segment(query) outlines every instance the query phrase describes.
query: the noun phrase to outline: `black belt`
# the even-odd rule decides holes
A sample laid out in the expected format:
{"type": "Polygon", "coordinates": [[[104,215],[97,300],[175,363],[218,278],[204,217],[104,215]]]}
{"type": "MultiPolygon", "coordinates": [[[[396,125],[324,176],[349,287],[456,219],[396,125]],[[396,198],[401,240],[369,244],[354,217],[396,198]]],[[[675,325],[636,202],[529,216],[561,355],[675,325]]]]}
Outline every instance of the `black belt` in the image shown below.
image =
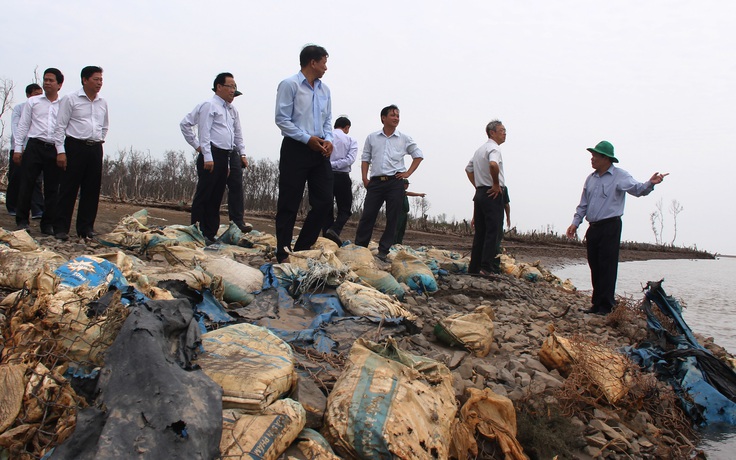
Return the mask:
{"type": "Polygon", "coordinates": [[[78,143],[82,143],[88,146],[102,145],[105,141],[101,141],[89,139],[80,139],[68,136],[67,135],[67,140],[73,141],[78,143]]]}
{"type": "Polygon", "coordinates": [[[621,216],[617,216],[615,217],[614,217],[603,219],[599,221],[593,222],[589,222],[589,226],[593,227],[597,227],[600,226],[619,221],[621,220],[621,216]]]}
{"type": "Polygon", "coordinates": [[[386,181],[393,180],[397,178],[394,176],[388,176],[384,175],[382,176],[373,176],[372,175],[371,180],[386,181]]]}
{"type": "Polygon", "coordinates": [[[230,154],[231,153],[235,151],[234,149],[228,149],[230,150],[220,148],[216,146],[213,144],[211,144],[211,150],[214,151],[216,150],[222,152],[230,154]]]}
{"type": "Polygon", "coordinates": [[[52,142],[46,142],[45,140],[37,138],[29,138],[28,140],[29,142],[33,141],[34,143],[41,144],[45,147],[48,148],[55,148],[55,144],[52,142]]]}

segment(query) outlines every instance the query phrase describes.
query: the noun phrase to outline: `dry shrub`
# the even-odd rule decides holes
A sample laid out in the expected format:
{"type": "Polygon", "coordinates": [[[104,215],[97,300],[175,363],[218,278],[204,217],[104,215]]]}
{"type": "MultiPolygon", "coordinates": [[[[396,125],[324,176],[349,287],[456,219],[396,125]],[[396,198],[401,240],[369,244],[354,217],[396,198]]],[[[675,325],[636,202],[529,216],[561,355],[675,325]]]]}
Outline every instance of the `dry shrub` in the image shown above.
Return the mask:
{"type": "Polygon", "coordinates": [[[517,411],[517,439],[524,449],[524,453],[532,460],[556,458],[563,459],[570,459],[575,458],[575,451],[584,447],[585,443],[580,430],[572,424],[569,417],[561,413],[560,406],[547,404],[543,401],[525,398],[516,403],[517,411]]]}
{"type": "Polygon", "coordinates": [[[87,406],[86,401],[76,393],[71,384],[63,375],[71,365],[81,368],[91,370],[100,366],[105,352],[116,336],[127,316],[129,310],[119,302],[120,296],[118,292],[104,316],[87,317],[87,307],[80,308],[78,317],[53,318],[47,311],[49,296],[25,290],[6,312],[8,323],[3,329],[3,343],[1,365],[25,365],[23,384],[15,390],[23,392],[23,400],[18,415],[6,431],[0,434],[0,446],[6,449],[12,459],[38,459],[68,438],[74,430],[78,410],[87,406]],[[80,355],[80,350],[88,351],[80,355]],[[91,329],[95,333],[87,334],[91,329]]]}
{"type": "Polygon", "coordinates": [[[574,336],[570,339],[579,349],[577,360],[571,367],[571,371],[564,384],[555,394],[560,404],[562,416],[576,416],[584,421],[590,421],[593,417],[594,410],[598,409],[606,413],[616,413],[621,422],[641,436],[647,427],[638,425],[633,419],[638,413],[643,412],[651,416],[651,424],[659,431],[657,436],[646,435],[655,446],[658,455],[664,453],[663,458],[688,458],[693,449],[692,440],[698,437],[687,414],[681,408],[678,397],[670,386],[659,381],[654,374],[643,373],[635,363],[627,358],[627,367],[625,373],[625,379],[628,390],[614,405],[609,403],[597,387],[594,380],[587,370],[591,368],[585,361],[592,355],[586,353],[586,347],[602,347],[579,336],[574,336]],[[662,434],[674,440],[671,445],[663,438],[662,434]]]}

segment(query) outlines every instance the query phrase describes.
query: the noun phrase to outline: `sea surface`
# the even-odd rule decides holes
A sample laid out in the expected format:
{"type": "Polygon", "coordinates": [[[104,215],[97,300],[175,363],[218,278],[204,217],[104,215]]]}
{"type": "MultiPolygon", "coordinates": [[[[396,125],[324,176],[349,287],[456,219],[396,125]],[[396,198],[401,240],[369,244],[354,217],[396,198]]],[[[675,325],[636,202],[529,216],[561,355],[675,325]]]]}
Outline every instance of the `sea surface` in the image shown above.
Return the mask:
{"type": "MultiPolygon", "coordinates": [[[[736,293],[734,289],[736,276],[736,258],[724,257],[714,260],[690,259],[668,260],[654,260],[619,263],[617,294],[637,300],[643,298],[643,289],[648,281],[664,280],[662,285],[666,293],[676,298],[684,306],[683,317],[693,332],[714,338],[715,343],[725,348],[732,354],[736,354],[736,293]]],[[[736,427],[713,427],[703,432],[703,440],[699,448],[705,451],[709,459],[730,460],[736,458],[736,427]]],[[[588,264],[576,264],[553,270],[553,273],[563,280],[569,278],[579,290],[588,292],[591,288],[588,264]]]]}

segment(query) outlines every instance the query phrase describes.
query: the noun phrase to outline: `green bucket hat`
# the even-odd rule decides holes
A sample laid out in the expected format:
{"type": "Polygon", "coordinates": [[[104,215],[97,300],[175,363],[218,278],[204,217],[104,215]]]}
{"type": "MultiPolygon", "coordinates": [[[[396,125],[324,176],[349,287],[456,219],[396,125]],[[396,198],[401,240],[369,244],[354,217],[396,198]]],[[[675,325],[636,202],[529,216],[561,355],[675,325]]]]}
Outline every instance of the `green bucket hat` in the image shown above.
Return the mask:
{"type": "Polygon", "coordinates": [[[618,163],[619,161],[614,155],[614,149],[613,145],[609,142],[604,140],[598,143],[595,148],[587,148],[587,151],[597,153],[610,158],[613,163],[618,163]]]}

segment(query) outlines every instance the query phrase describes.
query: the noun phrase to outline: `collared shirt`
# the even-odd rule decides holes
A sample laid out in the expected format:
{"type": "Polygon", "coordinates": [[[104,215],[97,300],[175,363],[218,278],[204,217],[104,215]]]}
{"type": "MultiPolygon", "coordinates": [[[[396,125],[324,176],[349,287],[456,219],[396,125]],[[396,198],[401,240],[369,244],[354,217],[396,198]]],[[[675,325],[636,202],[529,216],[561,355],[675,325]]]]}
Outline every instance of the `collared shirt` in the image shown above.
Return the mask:
{"type": "Polygon", "coordinates": [[[473,173],[476,188],[481,186],[490,187],[494,186],[490,168],[490,162],[494,162],[498,164],[499,169],[498,178],[500,187],[505,186],[505,182],[502,156],[499,146],[493,139],[488,139],[485,143],[478,148],[469,162],[465,169],[466,172],[473,173]]]}
{"type": "Polygon", "coordinates": [[[56,128],[58,111],[60,104],[60,100],[59,96],[55,101],[50,101],[45,94],[29,98],[23,111],[17,126],[18,141],[14,146],[14,152],[20,152],[24,150],[25,143],[19,139],[36,138],[49,143],[54,143],[54,133],[56,128]]]}
{"type": "Polygon", "coordinates": [[[396,174],[407,170],[404,161],[404,155],[409,155],[413,158],[423,158],[423,153],[411,137],[396,130],[391,136],[388,136],[381,130],[368,135],[365,142],[363,151],[361,161],[371,163],[371,168],[370,177],[379,176],[392,176],[396,174]]]}
{"type": "MultiPolygon", "coordinates": [[[[23,109],[28,101],[24,101],[14,106],[12,111],[11,118],[11,131],[10,148],[14,147],[15,140],[15,136],[22,113],[23,109]]],[[[23,139],[23,146],[25,146],[27,139],[23,139]]]]}
{"type": "Polygon", "coordinates": [[[654,185],[649,181],[642,183],[638,182],[626,171],[612,165],[609,169],[601,175],[595,171],[587,177],[583,190],[580,203],[576,209],[572,224],[579,227],[584,217],[590,222],[597,222],[605,219],[623,216],[626,193],[636,197],[648,195],[654,189],[654,185]]]}
{"type": "Polygon", "coordinates": [[[275,111],[275,122],[284,137],[289,137],[305,144],[309,141],[311,135],[332,142],[333,138],[331,107],[331,94],[329,88],[319,79],[314,80],[314,87],[310,86],[304,74],[300,71],[295,75],[284,80],[278,85],[275,111]]]}
{"type": "Polygon", "coordinates": [[[54,136],[58,153],[65,153],[64,141],[67,136],[85,140],[90,140],[100,142],[104,141],[109,128],[108,108],[106,100],[97,95],[94,100],[90,100],[82,88],[77,92],[64,96],[60,101],[57,118],[57,123],[54,136]]]}
{"type": "Polygon", "coordinates": [[[209,162],[213,161],[211,149],[211,144],[223,150],[237,150],[241,153],[245,152],[241,127],[238,111],[232,104],[228,103],[216,94],[209,100],[204,102],[199,106],[198,117],[198,128],[199,144],[204,161],[209,162]]]}
{"type": "Polygon", "coordinates": [[[333,151],[329,158],[333,172],[351,172],[351,165],[356,161],[358,146],[356,140],[350,136],[346,134],[340,129],[335,129],[333,132],[334,137],[333,144],[333,151]]]}
{"type": "MultiPolygon", "coordinates": [[[[196,150],[200,148],[200,144],[198,136],[193,127],[198,127],[199,123],[199,114],[204,102],[199,104],[188,114],[184,117],[180,123],[180,129],[187,143],[193,147],[196,150]]],[[[246,153],[244,147],[240,146],[239,149],[240,156],[245,157],[246,153]]],[[[238,124],[239,122],[239,115],[238,117],[238,124]]]]}

